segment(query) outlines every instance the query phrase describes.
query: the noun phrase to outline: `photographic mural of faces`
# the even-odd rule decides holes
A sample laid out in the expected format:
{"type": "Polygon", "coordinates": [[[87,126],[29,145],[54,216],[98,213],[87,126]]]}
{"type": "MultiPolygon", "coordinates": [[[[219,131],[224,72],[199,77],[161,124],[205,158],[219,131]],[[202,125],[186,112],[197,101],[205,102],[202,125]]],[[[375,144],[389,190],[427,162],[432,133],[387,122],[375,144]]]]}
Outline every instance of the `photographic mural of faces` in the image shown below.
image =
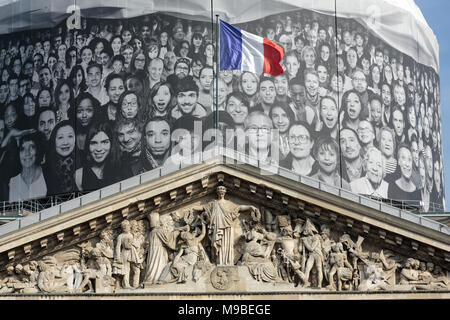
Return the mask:
{"type": "Polygon", "coordinates": [[[91,191],[169,163],[179,164],[190,159],[197,152],[216,143],[258,159],[355,193],[373,197],[404,201],[425,211],[441,209],[444,199],[439,75],[431,68],[398,51],[352,19],[339,18],[336,31],[334,17],[300,9],[297,13],[279,14],[236,25],[242,29],[268,38],[284,48],[283,74],[275,77],[233,70],[218,71],[216,67],[216,50],[210,23],[177,18],[161,13],[119,20],[84,19],[83,30],[67,30],[65,22],[51,30],[34,30],[0,36],[0,145],[0,201],[13,201],[44,197],[64,192],[91,191]],[[221,135],[215,141],[214,127],[217,111],[221,135]]]}

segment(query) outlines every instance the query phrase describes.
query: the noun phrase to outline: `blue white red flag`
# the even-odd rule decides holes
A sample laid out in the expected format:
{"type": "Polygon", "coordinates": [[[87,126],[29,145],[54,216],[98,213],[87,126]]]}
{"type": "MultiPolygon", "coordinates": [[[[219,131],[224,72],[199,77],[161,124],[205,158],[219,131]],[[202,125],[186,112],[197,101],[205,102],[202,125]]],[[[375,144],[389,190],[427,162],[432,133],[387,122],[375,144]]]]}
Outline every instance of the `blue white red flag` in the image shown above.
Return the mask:
{"type": "Polygon", "coordinates": [[[271,76],[275,76],[283,73],[283,69],[280,63],[284,55],[284,49],[273,42],[264,38],[247,32],[225,22],[220,19],[220,70],[234,70],[249,71],[258,74],[264,73],[271,76]]]}

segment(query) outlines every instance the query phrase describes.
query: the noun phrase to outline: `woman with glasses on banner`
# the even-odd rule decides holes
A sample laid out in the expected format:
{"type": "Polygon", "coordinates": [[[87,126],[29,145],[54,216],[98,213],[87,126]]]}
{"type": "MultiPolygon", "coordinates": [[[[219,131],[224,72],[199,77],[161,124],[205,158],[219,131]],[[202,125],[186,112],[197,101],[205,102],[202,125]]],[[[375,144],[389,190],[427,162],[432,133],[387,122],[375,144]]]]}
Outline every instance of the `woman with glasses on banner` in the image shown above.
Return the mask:
{"type": "Polygon", "coordinates": [[[137,94],[132,91],[128,90],[123,92],[120,97],[118,101],[118,105],[117,116],[118,118],[127,119],[136,119],[140,126],[143,126],[146,121],[148,117],[147,110],[142,106],[139,98],[137,94]]]}
{"type": "Polygon", "coordinates": [[[314,137],[312,137],[312,131],[307,122],[296,122],[291,125],[288,133],[288,137],[290,153],[286,157],[284,160],[280,161],[280,166],[292,171],[297,174],[305,176],[312,176],[317,173],[319,167],[317,162],[311,155],[314,144],[314,137]]]}

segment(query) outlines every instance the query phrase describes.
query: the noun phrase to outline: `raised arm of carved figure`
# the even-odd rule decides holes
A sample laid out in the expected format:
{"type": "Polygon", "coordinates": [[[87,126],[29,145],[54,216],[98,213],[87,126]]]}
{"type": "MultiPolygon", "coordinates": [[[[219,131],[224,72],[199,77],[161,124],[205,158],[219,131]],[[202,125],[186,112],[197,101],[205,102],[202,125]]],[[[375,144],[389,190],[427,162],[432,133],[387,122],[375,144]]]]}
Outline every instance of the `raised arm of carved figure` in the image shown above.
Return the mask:
{"type": "Polygon", "coordinates": [[[196,238],[198,244],[199,243],[202,241],[206,234],[206,227],[204,222],[202,220],[202,230],[200,235],[196,238]]]}

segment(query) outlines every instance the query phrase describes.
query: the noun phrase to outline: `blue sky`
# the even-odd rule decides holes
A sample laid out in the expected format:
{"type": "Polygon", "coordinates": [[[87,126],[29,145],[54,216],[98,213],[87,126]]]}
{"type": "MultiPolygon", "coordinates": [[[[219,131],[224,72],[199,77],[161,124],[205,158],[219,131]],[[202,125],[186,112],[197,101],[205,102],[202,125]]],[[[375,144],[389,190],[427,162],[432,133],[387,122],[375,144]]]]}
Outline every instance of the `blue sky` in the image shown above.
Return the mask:
{"type": "Polygon", "coordinates": [[[439,54],[440,58],[440,79],[442,118],[442,132],[444,169],[446,208],[450,212],[450,110],[448,106],[450,99],[450,22],[449,18],[450,6],[450,0],[415,0],[415,2],[421,10],[425,18],[435,34],[438,40],[440,50],[439,54]]]}

